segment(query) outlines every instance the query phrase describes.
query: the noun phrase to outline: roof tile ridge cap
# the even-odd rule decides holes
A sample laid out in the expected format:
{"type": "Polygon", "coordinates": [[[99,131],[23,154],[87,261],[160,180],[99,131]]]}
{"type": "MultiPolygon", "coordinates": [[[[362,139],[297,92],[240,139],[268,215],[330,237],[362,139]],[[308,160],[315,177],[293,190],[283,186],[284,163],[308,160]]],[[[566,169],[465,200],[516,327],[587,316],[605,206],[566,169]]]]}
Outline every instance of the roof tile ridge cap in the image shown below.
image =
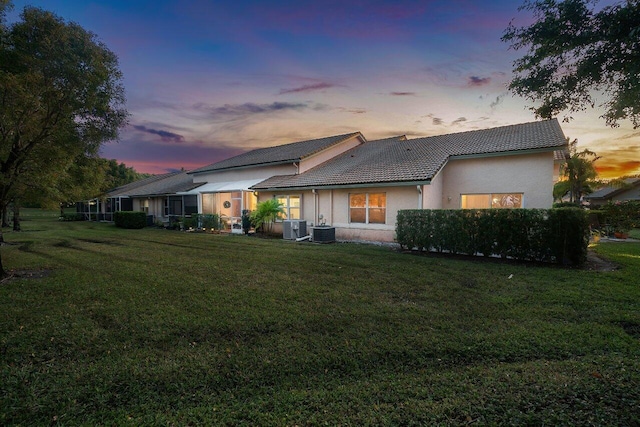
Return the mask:
{"type": "Polygon", "coordinates": [[[457,132],[452,132],[438,135],[434,135],[421,137],[410,139],[407,141],[412,141],[421,139],[425,139],[455,135],[455,136],[472,133],[479,132],[486,132],[490,131],[503,130],[509,128],[531,125],[549,124],[554,123],[560,128],[560,125],[556,117],[551,119],[535,120],[527,122],[520,123],[510,124],[487,128],[482,129],[464,130],[457,132]]]}

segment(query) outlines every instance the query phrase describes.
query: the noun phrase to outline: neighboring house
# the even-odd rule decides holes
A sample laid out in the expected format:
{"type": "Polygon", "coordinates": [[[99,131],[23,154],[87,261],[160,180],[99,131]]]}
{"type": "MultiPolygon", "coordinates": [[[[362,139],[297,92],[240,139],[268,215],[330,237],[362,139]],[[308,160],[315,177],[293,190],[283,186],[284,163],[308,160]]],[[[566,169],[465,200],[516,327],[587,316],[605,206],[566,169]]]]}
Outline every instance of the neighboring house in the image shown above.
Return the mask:
{"type": "Polygon", "coordinates": [[[553,202],[552,189],[558,174],[560,156],[553,152],[566,150],[567,141],[556,119],[475,131],[408,140],[403,137],[392,138],[361,144],[310,169],[296,173],[274,176],[252,186],[259,196],[260,201],[273,197],[282,201],[289,212],[313,225],[325,222],[336,228],[336,239],[343,240],[394,241],[397,212],[402,209],[449,209],[472,208],[550,208],[553,202]]]}
{"type": "Polygon", "coordinates": [[[591,207],[598,207],[611,202],[633,200],[640,201],[640,178],[628,178],[624,180],[625,186],[610,186],[602,188],[584,197],[585,200],[588,201],[591,207]]]}
{"type": "Polygon", "coordinates": [[[153,217],[154,221],[168,222],[171,216],[182,216],[198,212],[197,196],[178,194],[194,189],[202,184],[192,182],[192,177],[185,172],[174,172],[160,175],[156,175],[110,190],[104,199],[96,199],[77,205],[77,211],[83,213],[88,220],[98,220],[113,221],[113,213],[117,211],[142,211],[153,217]]]}

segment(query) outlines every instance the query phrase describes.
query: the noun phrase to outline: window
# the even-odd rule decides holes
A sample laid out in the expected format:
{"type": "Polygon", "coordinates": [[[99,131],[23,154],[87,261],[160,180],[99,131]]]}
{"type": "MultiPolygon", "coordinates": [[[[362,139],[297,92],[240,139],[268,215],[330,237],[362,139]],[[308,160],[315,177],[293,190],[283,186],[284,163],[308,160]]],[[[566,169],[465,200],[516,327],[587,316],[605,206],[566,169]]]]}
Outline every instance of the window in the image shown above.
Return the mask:
{"type": "Polygon", "coordinates": [[[141,206],[140,207],[141,211],[147,213],[148,215],[149,209],[149,199],[142,199],[140,203],[141,206]]]}
{"type": "Polygon", "coordinates": [[[523,208],[523,193],[493,193],[491,194],[465,194],[461,195],[461,209],[477,209],[500,208],[523,208]]]}
{"type": "Polygon", "coordinates": [[[276,200],[283,206],[284,213],[281,218],[282,220],[289,219],[301,219],[301,196],[297,195],[284,195],[282,196],[276,196],[276,200]]]}
{"type": "Polygon", "coordinates": [[[185,195],[184,197],[183,195],[184,214],[187,215],[197,214],[198,212],[198,204],[197,195],[185,195]]]}
{"type": "Polygon", "coordinates": [[[352,223],[382,224],[386,223],[386,193],[354,193],[349,195],[349,221],[352,223]]]}

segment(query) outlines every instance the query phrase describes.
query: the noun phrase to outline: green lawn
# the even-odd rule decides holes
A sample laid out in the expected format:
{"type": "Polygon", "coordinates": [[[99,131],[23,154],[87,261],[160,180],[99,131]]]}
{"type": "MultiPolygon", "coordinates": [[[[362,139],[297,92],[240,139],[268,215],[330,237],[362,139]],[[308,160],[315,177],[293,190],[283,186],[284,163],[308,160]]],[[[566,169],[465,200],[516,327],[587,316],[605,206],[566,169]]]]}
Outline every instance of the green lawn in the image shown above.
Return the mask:
{"type": "Polygon", "coordinates": [[[122,230],[108,224],[57,221],[57,214],[31,210],[25,218],[22,233],[6,232],[2,256],[6,269],[49,269],[48,278],[16,279],[0,284],[0,425],[324,425],[489,425],[639,425],[640,413],[640,243],[602,243],[594,249],[621,266],[616,272],[599,272],[530,265],[448,259],[399,253],[387,247],[349,244],[315,245],[237,236],[185,233],[155,229],[122,230]]]}

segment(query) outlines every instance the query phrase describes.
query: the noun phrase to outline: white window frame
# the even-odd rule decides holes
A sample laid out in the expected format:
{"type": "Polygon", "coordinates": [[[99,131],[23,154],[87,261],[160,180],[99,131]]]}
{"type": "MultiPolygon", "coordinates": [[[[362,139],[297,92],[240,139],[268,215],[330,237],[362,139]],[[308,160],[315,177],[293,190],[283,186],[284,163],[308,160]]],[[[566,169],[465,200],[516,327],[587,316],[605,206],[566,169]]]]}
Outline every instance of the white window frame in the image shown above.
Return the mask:
{"type": "Polygon", "coordinates": [[[348,198],[348,215],[349,223],[358,224],[387,224],[387,204],[387,192],[355,192],[353,193],[349,193],[348,198]],[[358,194],[365,194],[365,204],[364,208],[365,212],[365,222],[353,221],[352,218],[352,209],[364,209],[361,207],[355,207],[351,206],[351,196],[358,194]],[[370,209],[384,209],[384,222],[370,222],[370,209]],[[383,208],[376,206],[370,206],[369,202],[370,196],[374,194],[377,195],[384,195],[384,206],[383,208]]]}
{"type": "Polygon", "coordinates": [[[283,203],[283,208],[285,212],[284,214],[287,218],[277,218],[275,222],[282,222],[283,220],[294,219],[303,219],[302,210],[302,194],[288,194],[286,195],[277,195],[273,198],[277,199],[275,200],[284,199],[286,200],[286,204],[283,203]],[[292,196],[293,198],[297,197],[299,201],[299,207],[295,207],[292,209],[297,209],[299,212],[298,218],[291,218],[291,200],[292,196]]]}

